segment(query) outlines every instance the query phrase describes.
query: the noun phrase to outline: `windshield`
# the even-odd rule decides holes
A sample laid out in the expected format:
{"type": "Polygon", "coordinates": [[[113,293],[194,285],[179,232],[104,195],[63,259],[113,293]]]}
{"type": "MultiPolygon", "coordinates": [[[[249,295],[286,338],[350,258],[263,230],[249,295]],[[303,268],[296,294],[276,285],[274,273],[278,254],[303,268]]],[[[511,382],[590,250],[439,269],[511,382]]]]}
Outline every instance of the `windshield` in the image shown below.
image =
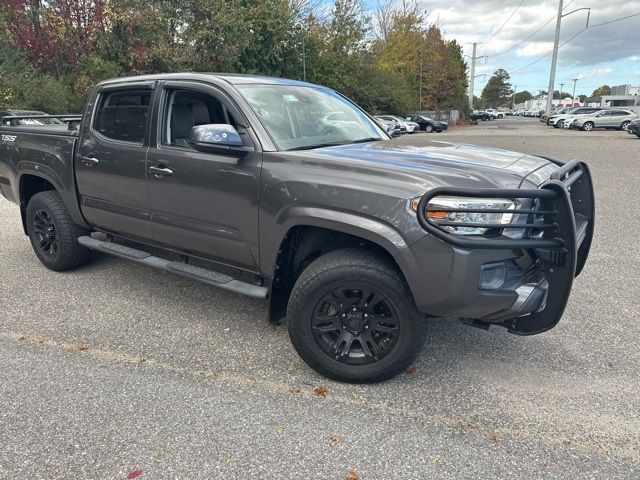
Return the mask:
{"type": "Polygon", "coordinates": [[[351,102],[335,92],[327,89],[304,86],[280,85],[237,85],[237,89],[244,97],[258,117],[278,148],[282,150],[307,149],[331,145],[337,145],[367,141],[383,140],[389,138],[376,123],[351,102]]]}

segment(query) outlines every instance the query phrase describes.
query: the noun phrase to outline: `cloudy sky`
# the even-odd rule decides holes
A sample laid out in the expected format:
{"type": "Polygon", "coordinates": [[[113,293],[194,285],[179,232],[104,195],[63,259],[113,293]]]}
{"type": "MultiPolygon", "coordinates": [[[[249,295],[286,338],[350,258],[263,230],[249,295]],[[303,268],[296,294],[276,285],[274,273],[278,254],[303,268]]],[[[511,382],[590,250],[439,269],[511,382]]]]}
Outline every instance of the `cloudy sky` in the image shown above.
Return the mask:
{"type": "MultiPolygon", "coordinates": [[[[493,72],[496,68],[503,68],[511,73],[511,81],[520,91],[526,89],[534,93],[548,88],[551,54],[536,63],[532,63],[552,51],[558,5],[558,0],[422,0],[429,15],[429,22],[438,24],[448,38],[455,39],[462,44],[469,42],[479,42],[477,56],[488,55],[488,59],[479,61],[476,67],[476,74],[493,72]]],[[[600,26],[596,25],[640,13],[640,0],[564,0],[564,13],[580,8],[591,7],[590,28],[584,30],[588,11],[579,11],[563,18],[559,44],[567,42],[559,51],[555,90],[564,82],[564,91],[571,92],[574,78],[578,78],[576,94],[589,94],[602,84],[617,85],[625,84],[640,85],[640,15],[600,26]]],[[[475,93],[479,95],[484,85],[480,76],[476,80],[475,93]]],[[[378,0],[367,0],[368,6],[375,8],[378,0]]],[[[465,54],[471,55],[471,45],[464,45],[465,54]]]]}

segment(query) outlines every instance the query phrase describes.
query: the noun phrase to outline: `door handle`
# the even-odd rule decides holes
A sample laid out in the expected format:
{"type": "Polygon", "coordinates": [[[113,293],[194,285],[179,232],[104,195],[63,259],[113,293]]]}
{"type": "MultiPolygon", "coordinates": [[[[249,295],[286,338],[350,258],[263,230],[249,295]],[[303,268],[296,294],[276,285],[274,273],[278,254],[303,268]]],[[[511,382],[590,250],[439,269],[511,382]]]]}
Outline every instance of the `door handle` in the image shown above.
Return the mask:
{"type": "Polygon", "coordinates": [[[170,176],[173,174],[173,170],[170,169],[165,167],[159,166],[151,166],[153,167],[149,167],[149,171],[157,177],[170,176]]]}
{"type": "Polygon", "coordinates": [[[81,157],[80,159],[83,164],[90,166],[90,165],[94,165],[99,163],[99,161],[97,158],[93,157],[81,157]]]}

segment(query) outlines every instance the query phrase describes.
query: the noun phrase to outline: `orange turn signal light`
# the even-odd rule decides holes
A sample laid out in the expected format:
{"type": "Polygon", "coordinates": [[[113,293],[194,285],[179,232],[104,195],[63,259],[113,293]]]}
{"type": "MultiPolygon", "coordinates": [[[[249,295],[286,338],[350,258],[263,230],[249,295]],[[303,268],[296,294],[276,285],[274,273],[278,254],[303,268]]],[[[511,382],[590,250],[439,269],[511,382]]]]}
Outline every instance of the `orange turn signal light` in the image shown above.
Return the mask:
{"type": "Polygon", "coordinates": [[[446,219],[447,215],[447,212],[439,211],[427,211],[427,216],[428,218],[441,220],[446,219]]]}

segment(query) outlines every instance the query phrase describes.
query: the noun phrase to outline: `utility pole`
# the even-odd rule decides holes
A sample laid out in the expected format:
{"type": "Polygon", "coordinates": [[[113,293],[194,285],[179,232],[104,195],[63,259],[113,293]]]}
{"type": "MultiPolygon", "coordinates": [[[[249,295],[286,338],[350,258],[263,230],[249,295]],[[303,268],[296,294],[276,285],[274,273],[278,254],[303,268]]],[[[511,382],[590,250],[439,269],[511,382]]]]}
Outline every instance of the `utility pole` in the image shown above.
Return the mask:
{"type": "Polygon", "coordinates": [[[469,100],[468,98],[470,108],[473,109],[473,105],[474,83],[476,76],[483,76],[486,74],[475,75],[475,68],[476,60],[483,58],[487,59],[487,55],[483,55],[479,57],[476,56],[477,43],[472,43],[473,47],[472,52],[472,56],[464,55],[466,57],[471,59],[471,65],[469,87],[469,100]]]}
{"type": "Polygon", "coordinates": [[[572,107],[575,103],[575,97],[576,83],[578,79],[579,78],[575,78],[571,80],[574,82],[573,88],[572,99],[572,107]]]}
{"type": "Polygon", "coordinates": [[[561,107],[563,106],[562,103],[563,97],[562,99],[563,88],[565,84],[564,83],[560,83],[560,102],[559,106],[561,107]]]}
{"type": "Polygon", "coordinates": [[[469,85],[469,104],[471,109],[473,109],[474,84],[475,72],[476,53],[477,43],[474,42],[473,44],[471,60],[470,82],[469,85]]]}
{"type": "Polygon", "coordinates": [[[554,41],[554,46],[552,55],[552,59],[549,83],[547,95],[546,113],[549,114],[551,111],[556,69],[558,51],[562,16],[563,4],[563,0],[559,0],[559,4],[554,41]]]}
{"type": "Polygon", "coordinates": [[[517,89],[517,85],[514,85],[514,89],[512,99],[512,110],[514,110],[515,106],[515,96],[517,89]]]}
{"type": "Polygon", "coordinates": [[[305,40],[305,33],[303,29],[302,42],[302,51],[303,71],[303,80],[305,83],[307,79],[306,70],[306,61],[305,40]]]}
{"type": "Polygon", "coordinates": [[[422,112],[423,94],[423,51],[421,48],[419,51],[420,64],[419,73],[419,104],[418,113],[422,112]]]}

